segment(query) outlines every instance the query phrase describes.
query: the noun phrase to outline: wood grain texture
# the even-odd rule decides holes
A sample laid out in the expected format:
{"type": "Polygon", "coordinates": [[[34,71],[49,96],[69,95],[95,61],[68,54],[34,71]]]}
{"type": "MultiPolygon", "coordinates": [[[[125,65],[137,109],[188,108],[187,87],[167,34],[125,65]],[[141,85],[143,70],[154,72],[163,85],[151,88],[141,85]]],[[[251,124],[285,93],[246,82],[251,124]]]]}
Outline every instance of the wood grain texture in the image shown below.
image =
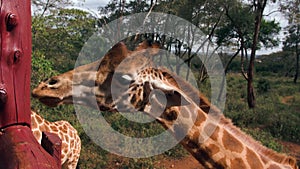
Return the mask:
{"type": "Polygon", "coordinates": [[[30,105],[31,50],[31,19],[30,0],[16,0],[12,1],[6,0],[0,0],[0,169],[56,169],[61,168],[60,152],[61,144],[58,136],[48,136],[45,142],[50,145],[52,144],[48,150],[53,152],[52,156],[37,142],[30,128],[31,120],[30,116],[31,112],[30,105]]]}
{"type": "Polygon", "coordinates": [[[0,46],[1,44],[0,53],[0,89],[6,91],[7,95],[7,100],[5,104],[0,105],[0,128],[12,125],[17,123],[21,123],[30,126],[30,84],[31,62],[31,23],[30,0],[24,0],[4,1],[2,0],[0,6],[0,46]],[[7,23],[9,15],[14,15],[16,24],[14,27],[9,27],[7,23]],[[15,58],[17,54],[18,59],[15,58]]]}
{"type": "Polygon", "coordinates": [[[59,160],[55,159],[47,152],[46,152],[42,146],[38,144],[31,131],[29,127],[25,126],[12,126],[3,130],[0,134],[0,168],[3,169],[57,169],[61,167],[58,163],[59,160]]]}

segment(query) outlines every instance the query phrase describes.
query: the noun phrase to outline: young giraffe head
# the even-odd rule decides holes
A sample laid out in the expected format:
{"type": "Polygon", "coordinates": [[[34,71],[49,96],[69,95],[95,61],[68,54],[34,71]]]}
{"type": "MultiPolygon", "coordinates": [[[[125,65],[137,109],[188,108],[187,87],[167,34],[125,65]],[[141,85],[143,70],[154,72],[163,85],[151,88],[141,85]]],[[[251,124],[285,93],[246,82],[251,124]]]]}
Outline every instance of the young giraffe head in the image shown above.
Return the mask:
{"type": "MultiPolygon", "coordinates": [[[[41,83],[32,91],[32,95],[46,105],[53,107],[62,104],[72,104],[75,100],[75,104],[81,104],[89,106],[96,106],[91,104],[91,95],[96,95],[97,105],[102,110],[113,110],[112,93],[115,91],[111,89],[112,78],[119,79],[119,74],[114,72],[118,68],[120,64],[130,66],[126,68],[126,72],[137,72],[144,67],[148,67],[151,63],[151,56],[157,53],[159,49],[159,45],[155,43],[151,43],[147,41],[144,41],[133,51],[128,50],[125,44],[121,42],[112,47],[112,48],[101,60],[85,65],[78,67],[73,70],[51,78],[41,83]]],[[[123,80],[117,80],[114,84],[118,86],[122,86],[123,80]]]]}

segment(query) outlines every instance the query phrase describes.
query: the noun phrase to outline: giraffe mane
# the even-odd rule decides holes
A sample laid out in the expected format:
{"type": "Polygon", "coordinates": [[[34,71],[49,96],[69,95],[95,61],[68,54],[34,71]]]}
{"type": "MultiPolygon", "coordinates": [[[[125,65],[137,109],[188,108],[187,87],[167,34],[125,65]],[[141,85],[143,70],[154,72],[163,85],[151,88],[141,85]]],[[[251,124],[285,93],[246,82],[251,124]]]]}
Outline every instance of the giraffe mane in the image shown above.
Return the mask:
{"type": "Polygon", "coordinates": [[[224,129],[225,129],[232,134],[236,136],[239,140],[247,145],[252,149],[257,152],[261,155],[263,155],[276,162],[281,163],[292,166],[296,169],[297,169],[297,163],[296,159],[290,156],[287,156],[283,154],[277,152],[262,145],[262,143],[257,141],[250,136],[246,134],[242,131],[238,127],[234,126],[231,120],[222,115],[221,116],[221,125],[223,125],[224,129]]]}
{"type": "Polygon", "coordinates": [[[200,103],[196,103],[204,112],[209,113],[209,112],[216,113],[221,111],[213,105],[211,103],[208,98],[197,89],[189,83],[174,73],[165,68],[161,68],[160,70],[163,74],[165,78],[169,81],[170,84],[176,87],[180,90],[181,90],[190,98],[195,102],[199,102],[200,103]],[[178,84],[179,82],[180,86],[178,84]]]}
{"type": "Polygon", "coordinates": [[[152,56],[157,54],[158,53],[160,48],[160,44],[158,43],[146,40],[144,41],[137,46],[134,51],[137,52],[135,51],[140,51],[145,49],[149,50],[149,54],[152,56]]]}

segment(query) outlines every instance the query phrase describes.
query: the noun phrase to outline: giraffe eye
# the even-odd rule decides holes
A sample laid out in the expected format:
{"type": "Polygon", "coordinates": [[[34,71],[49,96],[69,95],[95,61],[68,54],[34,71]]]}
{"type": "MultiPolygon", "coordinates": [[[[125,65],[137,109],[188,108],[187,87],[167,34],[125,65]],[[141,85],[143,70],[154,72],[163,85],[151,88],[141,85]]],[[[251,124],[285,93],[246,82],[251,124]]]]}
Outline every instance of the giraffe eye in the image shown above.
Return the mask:
{"type": "Polygon", "coordinates": [[[55,79],[51,79],[48,83],[49,85],[53,85],[57,83],[59,81],[55,79]]]}
{"type": "Polygon", "coordinates": [[[114,79],[116,79],[118,83],[120,83],[122,85],[129,85],[132,81],[132,79],[130,75],[118,73],[115,73],[114,75],[114,79]]]}
{"type": "Polygon", "coordinates": [[[124,80],[131,81],[133,80],[132,77],[128,76],[130,75],[124,74],[126,75],[122,75],[122,79],[124,80]]]}

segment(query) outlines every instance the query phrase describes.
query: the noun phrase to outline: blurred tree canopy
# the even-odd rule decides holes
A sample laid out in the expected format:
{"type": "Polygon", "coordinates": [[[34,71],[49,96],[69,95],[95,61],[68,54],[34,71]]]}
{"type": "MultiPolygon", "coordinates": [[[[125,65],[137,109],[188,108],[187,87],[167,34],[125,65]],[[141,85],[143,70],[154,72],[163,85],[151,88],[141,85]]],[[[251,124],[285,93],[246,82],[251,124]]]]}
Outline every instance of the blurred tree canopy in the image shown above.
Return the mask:
{"type": "MultiPolygon", "coordinates": [[[[72,69],[82,47],[95,31],[99,30],[104,25],[120,17],[141,12],[161,12],[175,15],[185,19],[197,27],[206,35],[206,41],[216,43],[214,51],[220,51],[226,54],[231,59],[224,59],[225,73],[235,56],[241,56],[241,70],[244,71],[244,67],[248,66],[250,62],[248,53],[253,48],[253,44],[255,29],[255,21],[256,15],[252,1],[226,0],[213,0],[209,1],[203,0],[145,0],[147,1],[135,0],[128,1],[122,0],[111,0],[106,6],[98,8],[99,19],[88,12],[78,9],[72,9],[73,2],[69,0],[61,0],[57,1],[47,0],[35,0],[32,2],[34,11],[32,21],[33,62],[33,68],[35,72],[40,69],[42,73],[36,73],[42,77],[36,78],[41,80],[45,73],[55,74],[55,70],[62,72],[72,69]]],[[[186,64],[192,68],[199,82],[204,81],[208,78],[207,73],[202,61],[197,60],[197,53],[191,50],[193,43],[188,43],[184,41],[161,35],[155,33],[139,36],[139,41],[146,39],[152,39],[161,43],[162,48],[172,52],[183,60],[186,64]]],[[[278,45],[279,41],[276,35],[278,34],[281,28],[277,22],[266,20],[262,18],[257,42],[255,46],[255,50],[262,48],[270,48],[278,45]]],[[[177,72],[181,71],[181,63],[172,68],[177,72]]],[[[191,40],[195,30],[189,30],[191,36],[186,38],[191,40]]],[[[186,79],[189,78],[190,72],[187,72],[186,79]]]]}
{"type": "Polygon", "coordinates": [[[299,65],[300,51],[299,47],[300,43],[300,7],[299,9],[300,4],[300,0],[284,0],[286,1],[281,1],[280,5],[280,9],[283,13],[287,19],[289,24],[288,25],[285,29],[286,29],[285,35],[286,34],[287,35],[285,40],[283,43],[283,50],[286,51],[293,51],[296,59],[295,64],[295,68],[294,83],[297,83],[298,78],[299,74],[299,65]]]}

